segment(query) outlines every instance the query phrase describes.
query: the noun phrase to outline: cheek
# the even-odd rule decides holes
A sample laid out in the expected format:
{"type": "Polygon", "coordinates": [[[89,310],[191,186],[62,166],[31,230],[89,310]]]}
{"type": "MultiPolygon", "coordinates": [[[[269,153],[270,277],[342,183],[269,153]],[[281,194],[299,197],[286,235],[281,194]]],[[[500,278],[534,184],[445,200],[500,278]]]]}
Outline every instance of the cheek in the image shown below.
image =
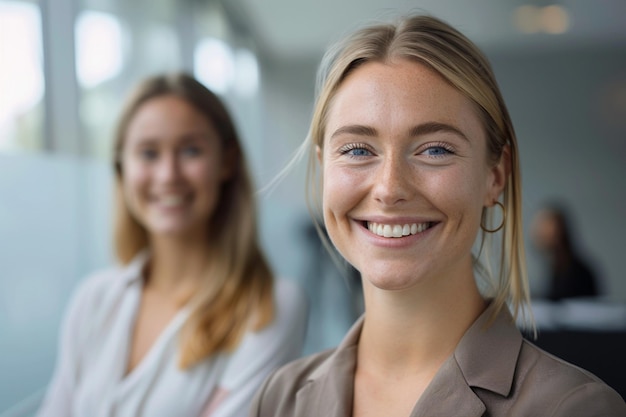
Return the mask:
{"type": "Polygon", "coordinates": [[[219,161],[215,160],[205,161],[195,161],[197,162],[187,164],[184,168],[184,174],[188,181],[192,183],[197,187],[212,193],[217,192],[222,181],[222,173],[223,171],[219,161]]]}
{"type": "Polygon", "coordinates": [[[477,172],[470,172],[460,169],[454,171],[450,171],[440,176],[431,178],[429,185],[432,194],[435,198],[449,214],[449,215],[462,219],[465,226],[469,226],[474,223],[479,224],[481,214],[486,191],[485,188],[484,174],[477,172]]]}
{"type": "Polygon", "coordinates": [[[359,199],[360,191],[359,186],[364,183],[364,177],[352,169],[344,168],[337,166],[328,165],[323,171],[322,190],[324,213],[331,212],[340,215],[354,206],[354,201],[359,199]]]}
{"type": "Polygon", "coordinates": [[[141,172],[138,172],[131,169],[125,169],[123,178],[121,184],[122,193],[125,205],[135,220],[144,225],[144,218],[148,197],[148,176],[141,172]]]}
{"type": "Polygon", "coordinates": [[[122,188],[127,199],[132,200],[137,199],[140,194],[144,192],[149,182],[149,173],[141,168],[131,165],[124,169],[124,174],[122,182],[122,188]]]}

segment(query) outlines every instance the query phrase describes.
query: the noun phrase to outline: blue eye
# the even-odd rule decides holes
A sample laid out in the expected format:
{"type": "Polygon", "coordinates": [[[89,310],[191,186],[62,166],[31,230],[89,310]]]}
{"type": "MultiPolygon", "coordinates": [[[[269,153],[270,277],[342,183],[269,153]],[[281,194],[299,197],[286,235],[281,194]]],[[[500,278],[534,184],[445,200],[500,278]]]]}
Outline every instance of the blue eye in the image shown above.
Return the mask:
{"type": "Polygon", "coordinates": [[[438,145],[436,146],[432,146],[426,149],[423,153],[427,155],[427,156],[438,157],[442,157],[448,155],[454,154],[454,152],[446,147],[438,145]]]}
{"type": "Polygon", "coordinates": [[[448,154],[449,152],[448,150],[442,147],[432,147],[427,150],[427,154],[435,156],[448,154]]]}
{"type": "Polygon", "coordinates": [[[370,149],[365,145],[363,144],[349,144],[339,149],[340,155],[346,155],[350,157],[360,158],[361,157],[365,157],[373,155],[370,149]]]}
{"type": "Polygon", "coordinates": [[[370,153],[367,149],[359,148],[354,148],[356,149],[349,150],[347,153],[352,156],[366,156],[371,155],[371,151],[370,153]]]}

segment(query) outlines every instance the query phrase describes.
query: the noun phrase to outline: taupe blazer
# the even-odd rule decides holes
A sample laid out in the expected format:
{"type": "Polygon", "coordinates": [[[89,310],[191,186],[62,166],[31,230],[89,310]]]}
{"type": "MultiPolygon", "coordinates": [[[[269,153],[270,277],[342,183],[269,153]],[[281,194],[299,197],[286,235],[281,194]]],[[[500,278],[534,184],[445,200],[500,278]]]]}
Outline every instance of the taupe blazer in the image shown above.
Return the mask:
{"type": "MultiPolygon", "coordinates": [[[[443,364],[415,406],[410,417],[431,417],[526,416],[530,417],[549,416],[575,417],[580,416],[626,417],[626,403],[616,392],[591,373],[574,366],[543,351],[523,338],[507,311],[500,312],[493,324],[486,328],[491,312],[490,306],[466,332],[454,352],[443,364]]],[[[283,367],[270,376],[258,392],[252,405],[250,417],[350,417],[352,413],[353,383],[356,361],[356,349],[363,322],[363,316],[355,324],[337,348],[298,360],[283,367]]]]}

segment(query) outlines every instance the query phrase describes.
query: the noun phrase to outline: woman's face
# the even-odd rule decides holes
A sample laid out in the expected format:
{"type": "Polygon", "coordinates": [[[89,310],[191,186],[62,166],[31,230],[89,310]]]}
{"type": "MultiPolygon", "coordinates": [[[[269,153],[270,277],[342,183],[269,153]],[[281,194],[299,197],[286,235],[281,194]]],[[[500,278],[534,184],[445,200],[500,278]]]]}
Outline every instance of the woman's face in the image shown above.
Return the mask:
{"type": "Polygon", "coordinates": [[[533,242],[539,250],[552,251],[559,247],[561,233],[558,221],[557,220],[555,214],[547,210],[542,210],[537,213],[532,222],[531,226],[531,230],[533,242]]]}
{"type": "Polygon", "coordinates": [[[323,175],[323,209],[325,224],[332,241],[340,252],[370,283],[379,288],[394,290],[408,289],[425,280],[440,282],[447,276],[472,275],[471,249],[479,227],[483,206],[491,206],[502,190],[506,178],[501,164],[495,167],[488,165],[485,132],[474,105],[433,71],[422,65],[408,60],[397,60],[391,63],[368,63],[358,68],[344,80],[332,102],[324,135],[324,149],[318,149],[323,175]]]}
{"type": "Polygon", "coordinates": [[[207,234],[207,227],[219,199],[220,187],[228,175],[221,140],[209,120],[186,101],[173,95],[167,95],[148,100],[138,109],[127,128],[122,154],[123,179],[122,184],[125,198],[130,211],[152,236],[186,236],[195,233],[207,234]]]}

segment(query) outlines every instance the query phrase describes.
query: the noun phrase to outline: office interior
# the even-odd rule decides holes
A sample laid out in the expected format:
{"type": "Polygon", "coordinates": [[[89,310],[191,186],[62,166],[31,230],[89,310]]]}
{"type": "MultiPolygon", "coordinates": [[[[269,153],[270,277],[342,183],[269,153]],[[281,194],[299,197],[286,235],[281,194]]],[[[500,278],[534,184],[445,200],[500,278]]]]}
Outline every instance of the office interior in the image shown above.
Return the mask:
{"type": "MultiPolygon", "coordinates": [[[[143,77],[160,72],[185,70],[223,97],[237,123],[256,185],[262,243],[276,274],[299,282],[309,294],[311,313],[305,354],[335,346],[361,311],[358,279],[352,271],[342,272],[325,252],[314,231],[305,202],[305,163],[299,164],[273,188],[266,189],[306,137],[315,95],[315,73],[325,47],[362,22],[391,18],[407,11],[430,13],[449,21],[476,42],[490,58],[516,127],[521,155],[525,236],[534,213],[545,201],[557,199],[569,205],[580,247],[600,278],[601,296],[552,302],[546,301],[545,265],[527,236],[528,271],[539,334],[545,333],[556,353],[591,368],[602,356],[623,355],[626,344],[626,277],[624,271],[626,219],[626,3],[621,0],[529,0],[525,1],[395,0],[291,2],[287,0],[0,0],[0,417],[32,415],[54,368],[59,324],[74,287],[90,273],[115,263],[111,246],[112,171],[111,156],[113,129],[126,93],[143,77]],[[584,345],[583,352],[568,352],[564,345],[584,345]]],[[[623,379],[609,381],[625,387],[623,379]]]]}

